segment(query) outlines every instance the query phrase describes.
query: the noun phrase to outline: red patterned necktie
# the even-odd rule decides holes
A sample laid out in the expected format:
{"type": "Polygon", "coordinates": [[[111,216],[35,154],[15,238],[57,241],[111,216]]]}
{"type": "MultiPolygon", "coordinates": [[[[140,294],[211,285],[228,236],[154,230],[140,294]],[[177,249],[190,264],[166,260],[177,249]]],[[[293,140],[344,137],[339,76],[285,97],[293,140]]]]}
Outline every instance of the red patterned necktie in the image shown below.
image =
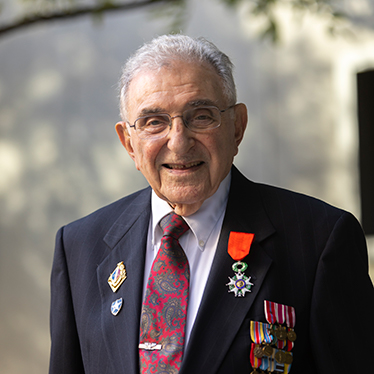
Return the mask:
{"type": "Polygon", "coordinates": [[[141,319],[139,352],[140,358],[140,373],[145,374],[155,373],[172,374],[178,373],[182,360],[185,337],[185,329],[189,289],[189,266],[187,258],[178,240],[189,228],[181,216],[171,212],[161,220],[160,225],[163,231],[160,248],[152,265],[142,309],[141,319]]]}

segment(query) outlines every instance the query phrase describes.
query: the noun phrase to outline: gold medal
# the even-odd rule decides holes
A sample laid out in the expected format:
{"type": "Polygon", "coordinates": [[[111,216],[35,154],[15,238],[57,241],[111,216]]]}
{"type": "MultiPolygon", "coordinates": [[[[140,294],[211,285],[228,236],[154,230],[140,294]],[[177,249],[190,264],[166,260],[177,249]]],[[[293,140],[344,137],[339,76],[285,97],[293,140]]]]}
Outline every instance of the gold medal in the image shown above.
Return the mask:
{"type": "Polygon", "coordinates": [[[270,357],[268,356],[272,356],[273,352],[274,349],[269,345],[265,345],[267,346],[264,346],[262,350],[263,350],[263,353],[264,355],[270,357]]]}
{"type": "Polygon", "coordinates": [[[254,350],[254,354],[256,358],[262,358],[264,356],[264,352],[261,346],[257,346],[254,350]]]}
{"type": "Polygon", "coordinates": [[[285,327],[279,326],[278,326],[275,331],[275,334],[278,340],[282,340],[282,341],[287,339],[287,332],[285,327]]]}
{"type": "Polygon", "coordinates": [[[296,340],[297,336],[294,330],[292,329],[290,329],[287,333],[287,337],[289,341],[294,342],[296,340]]]}
{"type": "Polygon", "coordinates": [[[293,360],[293,358],[292,354],[288,352],[284,352],[284,363],[289,365],[292,364],[293,360]]]}
{"type": "Polygon", "coordinates": [[[110,275],[108,279],[108,283],[111,288],[113,292],[116,292],[121,285],[125,280],[127,277],[127,275],[125,267],[122,260],[122,262],[118,263],[116,268],[114,270],[110,275]]]}
{"type": "Polygon", "coordinates": [[[283,351],[279,350],[278,350],[275,355],[275,359],[278,363],[283,364],[285,363],[285,353],[283,351]]]}

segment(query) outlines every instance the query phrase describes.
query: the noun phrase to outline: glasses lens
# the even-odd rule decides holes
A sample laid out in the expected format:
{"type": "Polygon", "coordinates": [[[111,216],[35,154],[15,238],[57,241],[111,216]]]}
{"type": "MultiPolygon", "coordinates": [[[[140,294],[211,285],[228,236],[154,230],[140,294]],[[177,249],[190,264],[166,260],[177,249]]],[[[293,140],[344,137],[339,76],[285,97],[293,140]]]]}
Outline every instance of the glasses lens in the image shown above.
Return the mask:
{"type": "Polygon", "coordinates": [[[152,137],[156,137],[163,134],[163,132],[167,131],[169,128],[171,120],[167,114],[161,114],[157,115],[150,115],[138,118],[135,122],[135,128],[138,133],[138,136],[144,138],[152,137]]]}
{"type": "Polygon", "coordinates": [[[220,124],[220,120],[221,118],[219,109],[215,107],[200,107],[185,111],[183,117],[186,124],[191,130],[198,131],[203,131],[207,129],[218,127],[220,124]]]}

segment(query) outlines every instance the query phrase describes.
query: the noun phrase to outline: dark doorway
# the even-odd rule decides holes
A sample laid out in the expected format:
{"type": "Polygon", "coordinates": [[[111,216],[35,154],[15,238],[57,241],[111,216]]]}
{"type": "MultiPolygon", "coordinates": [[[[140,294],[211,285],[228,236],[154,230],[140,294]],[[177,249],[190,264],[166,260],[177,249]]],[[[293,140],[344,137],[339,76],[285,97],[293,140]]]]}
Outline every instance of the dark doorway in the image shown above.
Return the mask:
{"type": "Polygon", "coordinates": [[[367,235],[374,235],[374,69],[358,73],[357,78],[358,104],[359,138],[360,181],[361,197],[362,225],[367,235]]]}

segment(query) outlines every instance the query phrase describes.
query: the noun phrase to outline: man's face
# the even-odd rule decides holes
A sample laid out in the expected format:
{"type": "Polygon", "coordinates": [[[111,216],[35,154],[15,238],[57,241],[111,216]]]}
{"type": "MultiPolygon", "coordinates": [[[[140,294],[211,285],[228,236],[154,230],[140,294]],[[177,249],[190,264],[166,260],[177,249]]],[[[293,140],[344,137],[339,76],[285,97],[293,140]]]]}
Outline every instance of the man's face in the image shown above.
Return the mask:
{"type": "MultiPolygon", "coordinates": [[[[126,129],[126,124],[121,122],[116,125],[117,132],[122,143],[135,162],[137,169],[141,171],[157,195],[174,206],[177,213],[186,216],[198,210],[204,201],[215,193],[221,182],[228,174],[244,133],[247,119],[245,106],[240,104],[222,114],[221,126],[202,133],[196,133],[185,127],[180,117],[173,119],[171,130],[166,137],[159,139],[140,139],[134,128],[126,129]]],[[[172,116],[178,116],[198,102],[207,105],[213,105],[222,110],[230,105],[224,97],[220,78],[210,66],[176,60],[170,66],[166,66],[157,71],[144,71],[135,76],[130,85],[127,106],[128,120],[131,125],[144,113],[167,113],[172,116]]]]}

